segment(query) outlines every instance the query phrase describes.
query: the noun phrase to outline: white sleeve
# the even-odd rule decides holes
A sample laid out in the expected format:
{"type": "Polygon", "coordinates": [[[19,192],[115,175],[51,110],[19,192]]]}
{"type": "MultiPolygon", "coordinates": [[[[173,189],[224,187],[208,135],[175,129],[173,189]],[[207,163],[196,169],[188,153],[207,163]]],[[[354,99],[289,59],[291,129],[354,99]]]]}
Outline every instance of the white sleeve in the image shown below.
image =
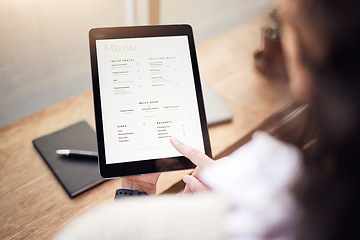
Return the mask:
{"type": "Polygon", "coordinates": [[[74,239],[101,240],[119,239],[124,240],[156,240],[169,239],[173,240],[188,239],[195,239],[220,240],[224,239],[224,233],[222,228],[227,209],[227,205],[222,199],[211,193],[207,193],[191,196],[181,197],[177,195],[132,197],[121,199],[115,202],[108,202],[86,212],[67,224],[55,237],[56,240],[70,240],[74,239]]]}
{"type": "MultiPolygon", "coordinates": [[[[263,236],[272,228],[279,226],[288,221],[296,210],[296,207],[292,197],[288,190],[299,171],[299,166],[301,159],[300,151],[296,147],[284,143],[274,138],[263,132],[256,132],[253,136],[252,140],[229,156],[230,158],[226,160],[218,162],[201,172],[200,179],[212,189],[216,193],[225,198],[230,204],[232,210],[227,219],[224,227],[230,239],[263,239],[263,236]]],[[[289,239],[285,237],[283,239],[289,239]]]]}

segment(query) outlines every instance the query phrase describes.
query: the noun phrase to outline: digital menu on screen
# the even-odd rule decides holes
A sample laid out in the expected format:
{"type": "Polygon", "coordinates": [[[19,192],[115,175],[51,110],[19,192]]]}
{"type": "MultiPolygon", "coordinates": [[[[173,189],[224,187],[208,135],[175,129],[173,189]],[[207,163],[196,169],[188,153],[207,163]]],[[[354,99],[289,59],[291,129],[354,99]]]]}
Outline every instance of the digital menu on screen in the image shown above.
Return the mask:
{"type": "Polygon", "coordinates": [[[112,164],[181,156],[170,143],[169,139],[172,135],[187,144],[205,152],[204,144],[195,86],[189,46],[188,36],[143,37],[118,39],[104,39],[96,40],[96,49],[103,129],[106,164],[112,164]]]}

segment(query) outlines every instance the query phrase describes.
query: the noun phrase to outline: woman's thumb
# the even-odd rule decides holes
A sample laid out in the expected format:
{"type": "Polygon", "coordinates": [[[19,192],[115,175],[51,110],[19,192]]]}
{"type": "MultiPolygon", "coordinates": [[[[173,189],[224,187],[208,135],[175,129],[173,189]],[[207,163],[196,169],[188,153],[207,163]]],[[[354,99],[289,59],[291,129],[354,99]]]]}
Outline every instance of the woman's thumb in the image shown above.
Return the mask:
{"type": "Polygon", "coordinates": [[[183,177],[183,181],[186,183],[185,192],[183,193],[192,193],[204,191],[209,190],[208,187],[207,187],[196,178],[190,175],[186,175],[183,177]]]}

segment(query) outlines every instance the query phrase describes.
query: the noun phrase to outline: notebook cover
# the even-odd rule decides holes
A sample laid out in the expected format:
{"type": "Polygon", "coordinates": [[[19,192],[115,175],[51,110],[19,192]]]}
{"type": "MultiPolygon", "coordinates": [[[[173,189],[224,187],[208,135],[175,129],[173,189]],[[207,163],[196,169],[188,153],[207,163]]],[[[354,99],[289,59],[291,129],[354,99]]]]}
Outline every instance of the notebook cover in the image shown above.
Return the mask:
{"type": "Polygon", "coordinates": [[[56,149],[75,149],[93,151],[97,152],[96,133],[85,121],[83,121],[63,129],[45,136],[36,139],[32,141],[35,147],[70,197],[74,197],[83,192],[105,181],[100,175],[98,168],[98,163],[96,159],[76,158],[60,156],[56,154],[56,149]]]}

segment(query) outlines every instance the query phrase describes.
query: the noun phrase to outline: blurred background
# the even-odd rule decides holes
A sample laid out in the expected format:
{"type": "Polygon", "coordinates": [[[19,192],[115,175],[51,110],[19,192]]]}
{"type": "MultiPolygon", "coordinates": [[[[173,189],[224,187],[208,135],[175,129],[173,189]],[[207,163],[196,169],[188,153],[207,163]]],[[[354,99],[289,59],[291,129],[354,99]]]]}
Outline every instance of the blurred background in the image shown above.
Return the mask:
{"type": "Polygon", "coordinates": [[[177,23],[187,23],[193,26],[196,43],[200,43],[208,39],[265,14],[274,6],[276,0],[108,0],[104,1],[94,0],[53,0],[49,1],[41,0],[0,0],[0,127],[10,123],[84,91],[91,89],[91,77],[88,40],[88,30],[93,27],[118,26],[154,23],[166,24],[177,23]]]}

